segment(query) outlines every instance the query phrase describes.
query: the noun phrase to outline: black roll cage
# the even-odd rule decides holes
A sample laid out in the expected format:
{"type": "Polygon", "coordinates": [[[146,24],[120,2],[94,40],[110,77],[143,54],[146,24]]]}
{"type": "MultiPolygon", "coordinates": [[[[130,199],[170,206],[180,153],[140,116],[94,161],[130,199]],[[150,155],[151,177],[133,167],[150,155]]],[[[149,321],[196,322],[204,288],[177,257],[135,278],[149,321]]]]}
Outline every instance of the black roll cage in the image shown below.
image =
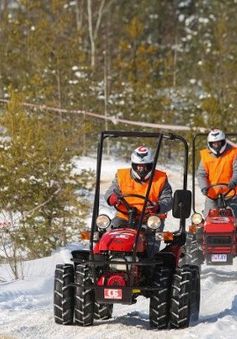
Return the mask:
{"type": "MultiPolygon", "coordinates": [[[[137,245],[140,231],[142,226],[142,221],[144,216],[148,198],[151,187],[156,166],[159,155],[160,150],[163,139],[167,139],[173,141],[178,140],[182,142],[184,149],[184,159],[183,186],[183,190],[187,190],[187,184],[188,162],[188,145],[186,140],[181,136],[170,133],[148,132],[122,131],[101,131],[97,151],[96,181],[95,186],[95,192],[93,209],[91,225],[90,246],[90,254],[93,261],[93,252],[94,236],[96,229],[96,219],[98,215],[99,211],[100,187],[101,169],[103,149],[104,145],[104,141],[106,138],[129,137],[156,138],[157,138],[157,145],[154,157],[154,162],[145,198],[143,209],[139,220],[138,227],[138,231],[136,237],[134,248],[134,256],[137,249],[137,245]]],[[[181,233],[185,232],[185,218],[181,216],[180,219],[180,230],[177,232],[181,233]]]]}

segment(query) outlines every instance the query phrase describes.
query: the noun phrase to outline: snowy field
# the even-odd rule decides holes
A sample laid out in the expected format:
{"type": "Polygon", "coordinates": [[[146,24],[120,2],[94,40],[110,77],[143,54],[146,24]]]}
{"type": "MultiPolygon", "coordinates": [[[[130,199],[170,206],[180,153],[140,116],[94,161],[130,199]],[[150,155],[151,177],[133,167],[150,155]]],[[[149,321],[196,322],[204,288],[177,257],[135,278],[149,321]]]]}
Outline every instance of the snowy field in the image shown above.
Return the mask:
{"type": "MultiPolygon", "coordinates": [[[[126,339],[130,338],[143,339],[155,338],[170,339],[176,338],[189,339],[195,338],[204,339],[232,339],[237,338],[237,257],[232,266],[224,266],[214,267],[203,265],[201,273],[201,304],[199,321],[186,329],[161,331],[149,330],[149,300],[139,296],[138,302],[133,305],[115,305],[112,319],[104,321],[96,321],[93,327],[64,326],[55,324],[53,314],[53,280],[55,265],[59,263],[68,262],[70,257],[68,249],[59,249],[49,257],[23,263],[24,280],[13,281],[9,269],[6,265],[0,265],[0,277],[4,278],[5,282],[0,284],[0,338],[16,339],[21,338],[48,339],[53,338],[66,339],[126,339]]],[[[117,167],[124,164],[105,162],[105,169],[103,181],[104,188],[109,183],[117,167]]],[[[95,167],[95,161],[85,158],[78,165],[79,169],[82,163],[84,168],[95,167]]],[[[169,168],[168,174],[173,185],[178,182],[175,168],[169,168]]],[[[204,200],[200,195],[199,204],[204,200]]]]}
{"type": "Polygon", "coordinates": [[[93,327],[63,326],[54,323],[53,312],[53,277],[55,264],[63,261],[65,256],[59,252],[50,257],[27,263],[25,280],[8,282],[0,284],[0,338],[42,338],[47,339],[54,338],[62,339],[66,338],[75,339],[121,339],[134,338],[138,339],[159,338],[165,339],[178,338],[220,339],[227,338],[232,339],[236,338],[237,328],[237,258],[235,258],[233,266],[212,267],[203,265],[201,276],[201,301],[200,318],[197,324],[183,330],[156,331],[149,329],[149,300],[142,297],[139,298],[137,303],[133,305],[115,305],[112,319],[104,321],[96,321],[93,327]]]}

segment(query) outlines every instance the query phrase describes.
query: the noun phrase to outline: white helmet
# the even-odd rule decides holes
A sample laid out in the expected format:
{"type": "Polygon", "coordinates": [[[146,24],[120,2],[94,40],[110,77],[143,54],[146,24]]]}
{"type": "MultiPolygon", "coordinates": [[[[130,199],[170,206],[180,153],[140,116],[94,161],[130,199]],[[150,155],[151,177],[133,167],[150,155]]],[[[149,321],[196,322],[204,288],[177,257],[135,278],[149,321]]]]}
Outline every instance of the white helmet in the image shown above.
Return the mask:
{"type": "Polygon", "coordinates": [[[226,141],[226,137],[224,132],[218,129],[214,129],[210,131],[207,138],[208,147],[211,151],[213,153],[218,156],[223,153],[226,148],[227,144],[226,141]],[[221,141],[220,145],[216,147],[213,144],[213,143],[221,141]]]}
{"type": "Polygon", "coordinates": [[[145,181],[150,177],[154,160],[154,157],[152,151],[148,148],[144,146],[139,146],[139,147],[135,149],[132,153],[131,158],[132,170],[132,174],[134,178],[140,181],[145,181]]]}

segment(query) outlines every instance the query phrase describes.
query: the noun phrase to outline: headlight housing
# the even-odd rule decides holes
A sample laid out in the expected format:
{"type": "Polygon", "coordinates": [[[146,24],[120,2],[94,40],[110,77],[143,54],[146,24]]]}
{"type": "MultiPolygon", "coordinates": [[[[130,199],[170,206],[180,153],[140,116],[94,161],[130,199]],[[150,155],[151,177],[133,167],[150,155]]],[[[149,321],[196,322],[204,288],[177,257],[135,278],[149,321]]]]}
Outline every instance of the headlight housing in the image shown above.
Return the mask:
{"type": "Polygon", "coordinates": [[[111,223],[111,219],[106,215],[104,214],[99,215],[96,219],[96,224],[99,229],[103,230],[109,227],[110,223],[111,223]]]}
{"type": "Polygon", "coordinates": [[[147,221],[147,225],[150,229],[155,230],[157,230],[161,225],[161,220],[158,216],[154,215],[152,216],[150,216],[147,221]]]}
{"type": "Polygon", "coordinates": [[[202,215],[199,213],[194,213],[191,218],[192,224],[197,225],[201,223],[203,219],[202,215]]]}

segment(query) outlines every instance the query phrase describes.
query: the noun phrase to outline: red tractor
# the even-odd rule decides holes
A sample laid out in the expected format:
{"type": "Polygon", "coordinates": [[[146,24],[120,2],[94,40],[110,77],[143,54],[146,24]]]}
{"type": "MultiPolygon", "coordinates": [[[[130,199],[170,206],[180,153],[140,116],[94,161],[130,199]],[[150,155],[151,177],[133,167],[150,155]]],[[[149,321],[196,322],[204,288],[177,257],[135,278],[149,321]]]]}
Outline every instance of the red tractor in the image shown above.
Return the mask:
{"type": "Polygon", "coordinates": [[[189,326],[190,322],[198,320],[200,297],[200,281],[199,268],[194,265],[185,265],[179,268],[179,261],[185,241],[185,220],[190,216],[191,202],[191,192],[186,189],[187,181],[187,167],[188,147],[186,141],[182,137],[172,134],[140,132],[105,131],[101,133],[97,157],[97,171],[94,204],[90,237],[90,248],[86,250],[77,250],[72,252],[72,263],[57,265],[55,272],[54,299],[54,317],[56,323],[65,325],[74,323],[80,326],[91,326],[95,320],[111,319],[114,304],[134,304],[140,295],[150,299],[149,318],[151,328],[161,329],[174,328],[183,328],[189,326]],[[128,196],[120,196],[120,203],[126,208],[128,216],[128,222],[126,227],[112,228],[110,225],[111,219],[105,214],[99,214],[102,153],[104,141],[108,137],[112,138],[127,137],[154,138],[156,145],[155,159],[148,188],[145,196],[136,195],[143,203],[143,210],[139,212],[127,202],[128,196]],[[174,192],[172,213],[174,218],[179,219],[179,229],[174,232],[165,231],[161,228],[165,215],[149,214],[149,207],[151,203],[148,198],[153,177],[161,146],[164,141],[170,142],[181,143],[184,149],[184,170],[182,188],[174,192]],[[147,238],[151,233],[159,240],[165,242],[165,247],[152,257],[147,255],[147,238]]]}
{"type": "Polygon", "coordinates": [[[187,234],[185,257],[181,260],[185,263],[200,265],[204,263],[208,265],[230,265],[233,263],[233,259],[237,254],[237,223],[232,209],[228,205],[228,201],[232,199],[236,194],[235,189],[229,189],[227,184],[223,183],[217,183],[208,187],[207,196],[210,199],[216,201],[217,207],[209,210],[209,211],[205,219],[202,214],[196,212],[195,201],[195,156],[196,142],[199,136],[206,138],[207,134],[197,134],[194,139],[193,144],[193,186],[193,207],[194,213],[191,218],[192,223],[187,234]]]}

